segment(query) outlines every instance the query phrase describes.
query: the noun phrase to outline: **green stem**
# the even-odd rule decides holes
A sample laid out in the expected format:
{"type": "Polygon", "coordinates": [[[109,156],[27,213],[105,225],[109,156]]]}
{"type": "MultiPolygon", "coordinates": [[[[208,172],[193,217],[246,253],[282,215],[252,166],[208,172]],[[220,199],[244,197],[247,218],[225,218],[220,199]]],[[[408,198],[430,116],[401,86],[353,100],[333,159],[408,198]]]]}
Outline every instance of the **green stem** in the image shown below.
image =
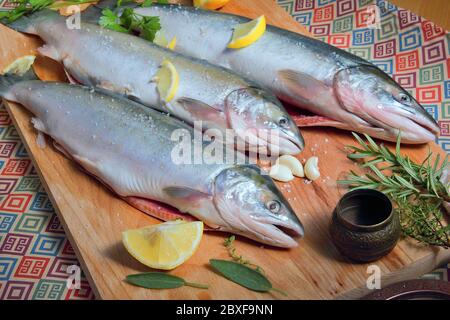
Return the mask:
{"type": "Polygon", "coordinates": [[[69,0],[71,1],[66,1],[59,3],[54,3],[49,6],[50,9],[58,9],[66,7],[72,5],[78,5],[88,3],[93,3],[98,1],[96,0],[78,0],[80,1],[74,0],[69,0]]]}
{"type": "Polygon", "coordinates": [[[202,284],[190,282],[185,281],[185,285],[188,286],[196,288],[204,289],[208,289],[209,287],[209,285],[202,284]]]}
{"type": "Polygon", "coordinates": [[[288,296],[287,292],[283,291],[283,290],[272,287],[271,290],[279,293],[287,297],[288,296]]]}

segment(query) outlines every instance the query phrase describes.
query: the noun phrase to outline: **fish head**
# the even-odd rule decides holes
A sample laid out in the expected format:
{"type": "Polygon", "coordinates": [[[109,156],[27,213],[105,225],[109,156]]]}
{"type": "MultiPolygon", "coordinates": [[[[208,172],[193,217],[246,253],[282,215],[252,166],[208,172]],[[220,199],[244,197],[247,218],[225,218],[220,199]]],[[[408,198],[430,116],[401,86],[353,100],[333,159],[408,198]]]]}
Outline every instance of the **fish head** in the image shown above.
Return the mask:
{"type": "Polygon", "coordinates": [[[293,237],[302,237],[304,234],[304,227],[287,201],[275,185],[273,181],[269,176],[260,174],[260,169],[255,166],[234,166],[224,170],[216,177],[215,181],[214,204],[221,217],[229,227],[229,231],[240,234],[266,244],[282,247],[293,247],[297,245],[297,241],[293,237]]]}
{"type": "Polygon", "coordinates": [[[304,140],[298,128],[279,100],[272,94],[264,90],[254,87],[247,87],[235,90],[228,94],[225,100],[225,111],[229,125],[236,133],[241,138],[245,141],[260,146],[267,146],[269,151],[284,154],[298,154],[304,149],[304,140]]]}
{"type": "Polygon", "coordinates": [[[431,116],[411,95],[389,76],[377,67],[369,65],[362,65],[341,70],[336,74],[334,86],[341,107],[361,120],[358,124],[363,127],[362,131],[374,136],[395,142],[400,130],[402,142],[417,143],[422,143],[434,140],[439,128],[436,122],[431,116]]]}

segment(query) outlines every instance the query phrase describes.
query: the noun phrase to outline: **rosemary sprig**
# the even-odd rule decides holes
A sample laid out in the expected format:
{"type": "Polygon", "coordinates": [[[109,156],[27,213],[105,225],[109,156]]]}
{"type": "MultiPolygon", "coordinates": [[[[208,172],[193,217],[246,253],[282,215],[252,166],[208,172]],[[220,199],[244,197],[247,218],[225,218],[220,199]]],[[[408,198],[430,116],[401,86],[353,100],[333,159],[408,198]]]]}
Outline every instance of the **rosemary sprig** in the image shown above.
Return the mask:
{"type": "Polygon", "coordinates": [[[402,155],[400,151],[400,137],[399,135],[394,153],[382,144],[378,145],[370,136],[364,134],[365,140],[354,132],[353,135],[359,144],[358,147],[348,146],[350,153],[346,156],[368,171],[363,176],[351,171],[347,179],[337,183],[349,185],[352,190],[365,188],[376,189],[388,195],[396,205],[396,210],[399,215],[404,235],[411,237],[424,244],[430,245],[441,246],[446,248],[450,247],[450,227],[446,224],[442,212],[442,203],[450,201],[449,184],[444,185],[440,180],[444,170],[449,163],[447,155],[442,161],[439,154],[433,159],[433,154],[430,149],[427,156],[420,164],[414,162],[407,156],[402,155]]]}

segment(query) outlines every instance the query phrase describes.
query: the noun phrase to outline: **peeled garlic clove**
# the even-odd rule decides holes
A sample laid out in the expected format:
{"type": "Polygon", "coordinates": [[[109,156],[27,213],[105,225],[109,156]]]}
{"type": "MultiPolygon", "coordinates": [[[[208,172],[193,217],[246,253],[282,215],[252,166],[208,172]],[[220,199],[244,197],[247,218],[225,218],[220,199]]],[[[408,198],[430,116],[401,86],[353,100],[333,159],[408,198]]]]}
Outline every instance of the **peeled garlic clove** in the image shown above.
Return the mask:
{"type": "Polygon", "coordinates": [[[309,180],[313,181],[319,178],[320,176],[320,174],[318,166],[318,157],[312,156],[314,157],[311,157],[307,160],[304,168],[304,172],[306,176],[309,180]]]}
{"type": "Polygon", "coordinates": [[[284,182],[288,182],[294,179],[294,177],[290,169],[286,166],[279,164],[275,164],[275,165],[271,167],[269,174],[270,177],[276,180],[284,182]]]}
{"type": "Polygon", "coordinates": [[[304,177],[304,173],[303,166],[299,160],[291,155],[283,155],[277,159],[277,163],[283,165],[287,167],[291,170],[292,174],[298,177],[304,177]]]}

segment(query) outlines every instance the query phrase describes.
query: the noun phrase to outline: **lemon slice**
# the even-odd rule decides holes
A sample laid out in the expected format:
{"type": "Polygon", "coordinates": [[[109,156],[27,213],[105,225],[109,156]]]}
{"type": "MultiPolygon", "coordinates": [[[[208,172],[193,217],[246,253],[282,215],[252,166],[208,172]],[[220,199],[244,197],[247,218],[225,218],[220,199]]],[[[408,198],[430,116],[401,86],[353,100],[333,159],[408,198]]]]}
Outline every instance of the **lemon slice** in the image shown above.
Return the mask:
{"type": "Polygon", "coordinates": [[[122,239],[126,249],[132,256],[145,265],[157,269],[170,270],[175,268],[183,263],[193,255],[199,246],[203,231],[203,222],[199,221],[191,222],[173,221],[163,223],[142,228],[124,231],[122,234],[122,239]]]}
{"type": "Polygon", "coordinates": [[[156,33],[156,34],[153,42],[158,45],[169,49],[174,50],[177,41],[176,37],[173,37],[171,41],[169,42],[162,32],[160,31],[156,33]]]}
{"type": "Polygon", "coordinates": [[[237,49],[246,47],[257,41],[265,32],[266,26],[265,16],[263,15],[256,19],[242,24],[237,25],[234,29],[233,35],[231,41],[228,45],[228,48],[237,49]]]}
{"type": "Polygon", "coordinates": [[[155,81],[157,82],[157,86],[161,99],[166,102],[170,102],[174,97],[178,89],[179,83],[179,76],[177,71],[174,65],[168,60],[164,60],[161,66],[156,75],[155,81]]]}
{"type": "Polygon", "coordinates": [[[230,1],[231,0],[194,0],[193,4],[196,7],[213,10],[218,9],[222,7],[230,1]]]}
{"type": "Polygon", "coordinates": [[[1,74],[15,74],[20,76],[27,72],[35,61],[36,56],[32,55],[27,55],[21,57],[17,59],[6,67],[3,70],[1,74]]]}

